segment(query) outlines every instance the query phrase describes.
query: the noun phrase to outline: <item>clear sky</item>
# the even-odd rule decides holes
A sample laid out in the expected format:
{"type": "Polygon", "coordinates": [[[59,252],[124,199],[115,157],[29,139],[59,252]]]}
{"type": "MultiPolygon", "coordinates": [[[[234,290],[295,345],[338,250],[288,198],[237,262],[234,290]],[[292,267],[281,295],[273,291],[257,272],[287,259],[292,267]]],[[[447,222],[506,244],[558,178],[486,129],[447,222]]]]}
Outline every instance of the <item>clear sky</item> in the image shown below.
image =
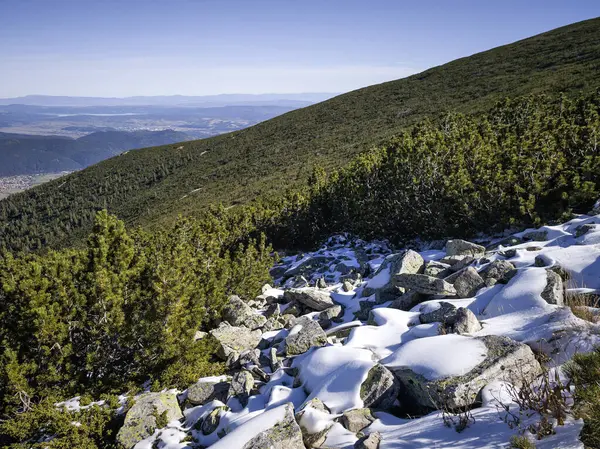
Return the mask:
{"type": "Polygon", "coordinates": [[[0,98],[33,94],[95,96],[166,95],[203,95],[227,93],[341,92],[406,76],[436,65],[571,23],[600,16],[600,0],[282,0],[0,0],[0,98]]]}

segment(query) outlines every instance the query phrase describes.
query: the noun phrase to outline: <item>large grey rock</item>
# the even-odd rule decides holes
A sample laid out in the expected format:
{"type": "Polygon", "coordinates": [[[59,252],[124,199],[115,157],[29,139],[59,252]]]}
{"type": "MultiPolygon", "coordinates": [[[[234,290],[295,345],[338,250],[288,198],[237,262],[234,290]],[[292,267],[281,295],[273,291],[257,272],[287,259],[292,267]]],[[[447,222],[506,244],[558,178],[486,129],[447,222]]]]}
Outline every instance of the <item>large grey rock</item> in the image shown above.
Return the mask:
{"type": "Polygon", "coordinates": [[[284,418],[271,428],[259,433],[244,445],[242,449],[305,449],[301,430],[295,419],[292,405],[289,402],[286,406],[284,418]]]}
{"type": "Polygon", "coordinates": [[[414,274],[423,272],[425,264],[424,260],[420,254],[412,250],[406,250],[400,253],[387,256],[376,272],[374,273],[373,278],[377,277],[382,272],[389,270],[389,280],[383,286],[375,288],[371,287],[367,284],[363,291],[363,296],[366,297],[376,294],[380,297],[382,302],[393,299],[404,291],[399,289],[394,280],[395,276],[405,273],[410,273],[414,274]]]}
{"type": "Polygon", "coordinates": [[[422,324],[427,324],[435,322],[446,323],[453,322],[456,315],[457,308],[453,304],[443,301],[439,303],[440,307],[437,309],[429,312],[423,313],[419,315],[419,319],[422,324]]]}
{"type": "Polygon", "coordinates": [[[189,387],[187,391],[187,401],[194,406],[200,405],[204,405],[205,403],[216,399],[222,402],[226,401],[229,388],[229,383],[225,381],[203,380],[202,379],[189,387]]]}
{"type": "Polygon", "coordinates": [[[446,246],[446,256],[455,256],[459,255],[470,256],[475,258],[482,257],[485,253],[485,247],[474,243],[459,239],[456,239],[447,241],[446,246]]]}
{"type": "Polygon", "coordinates": [[[361,431],[375,421],[376,419],[368,408],[362,408],[358,409],[354,409],[343,412],[343,414],[340,418],[340,422],[344,428],[356,434],[361,431]]]}
{"type": "Polygon", "coordinates": [[[428,295],[424,295],[408,289],[405,293],[393,300],[389,307],[400,310],[408,311],[415,306],[428,299],[429,297],[428,295]]]}
{"type": "Polygon", "coordinates": [[[587,224],[581,225],[576,228],[575,233],[575,237],[580,237],[586,234],[591,231],[596,229],[596,225],[594,224],[589,223],[587,224]]]}
{"type": "Polygon", "coordinates": [[[284,291],[284,300],[297,302],[315,311],[322,311],[335,305],[329,292],[313,288],[304,288],[300,289],[292,289],[284,291]]]}
{"type": "Polygon", "coordinates": [[[248,349],[253,349],[257,346],[261,339],[262,333],[260,330],[251,330],[244,326],[236,327],[230,325],[226,322],[222,322],[217,328],[210,331],[210,333],[218,342],[218,347],[217,354],[222,360],[226,361],[231,353],[240,353],[248,349]]]}
{"type": "Polygon", "coordinates": [[[223,319],[233,326],[244,326],[250,329],[256,329],[264,325],[267,319],[263,316],[258,314],[249,306],[237,296],[234,295],[229,298],[227,305],[223,308],[223,319]]]}
{"type": "Polygon", "coordinates": [[[487,265],[479,274],[485,280],[490,279],[494,279],[497,281],[509,281],[507,279],[510,275],[515,270],[515,266],[512,263],[505,260],[496,260],[487,265]]]}
{"type": "Polygon", "coordinates": [[[202,421],[200,429],[203,435],[209,435],[216,431],[220,423],[220,416],[227,408],[223,406],[217,407],[211,411],[207,417],[202,421]]]}
{"type": "Polygon", "coordinates": [[[471,334],[480,331],[482,328],[481,324],[473,312],[466,308],[462,307],[457,309],[454,315],[453,319],[453,323],[451,325],[450,332],[458,334],[471,334]]]}
{"type": "Polygon", "coordinates": [[[544,300],[550,304],[562,306],[564,305],[564,290],[562,278],[555,272],[550,269],[547,269],[547,283],[541,295],[544,300]]]}
{"type": "Polygon", "coordinates": [[[365,408],[388,409],[393,405],[397,398],[400,388],[398,381],[390,370],[380,364],[377,364],[369,370],[367,377],[360,386],[360,397],[364,404],[365,408]]]}
{"type": "Polygon", "coordinates": [[[436,261],[430,261],[426,262],[423,274],[433,277],[442,278],[442,279],[446,277],[452,273],[451,265],[443,263],[436,261]]]}
{"type": "Polygon", "coordinates": [[[343,316],[343,309],[341,305],[335,305],[323,311],[319,314],[319,318],[325,320],[332,320],[334,321],[339,320],[340,317],[343,316]]]}
{"type": "Polygon", "coordinates": [[[456,293],[459,298],[469,298],[475,296],[478,290],[485,286],[485,282],[484,280],[473,267],[468,267],[461,272],[454,281],[453,285],[456,290],[456,293]]]}
{"type": "Polygon", "coordinates": [[[505,381],[517,387],[532,381],[543,372],[532,351],[527,345],[516,342],[507,337],[495,336],[487,336],[476,338],[485,344],[487,349],[487,356],[482,362],[464,375],[435,380],[429,380],[407,367],[395,368],[394,373],[399,380],[408,401],[424,409],[446,408],[452,410],[473,405],[476,401],[478,394],[485,385],[495,381],[505,381]]]}
{"type": "Polygon", "coordinates": [[[117,435],[117,442],[126,448],[131,448],[140,441],[152,435],[158,426],[176,420],[183,418],[177,399],[176,393],[172,392],[166,392],[162,393],[145,393],[137,398],[132,408],[127,412],[124,423],[117,435]]]}
{"type": "Polygon", "coordinates": [[[228,394],[229,397],[236,397],[242,406],[244,407],[247,405],[252,389],[254,385],[254,378],[250,372],[245,370],[243,370],[234,374],[231,381],[228,394]]]}
{"type": "Polygon", "coordinates": [[[417,292],[417,293],[435,295],[445,295],[452,296],[456,295],[456,289],[449,283],[444,280],[421,274],[409,274],[405,273],[394,277],[394,282],[396,286],[417,292]]]}
{"type": "Polygon", "coordinates": [[[366,436],[363,437],[356,442],[353,449],[378,449],[380,445],[382,438],[379,432],[375,431],[366,436]]]}
{"type": "Polygon", "coordinates": [[[314,346],[324,346],[327,342],[327,336],[318,323],[307,317],[302,317],[294,321],[294,324],[285,340],[286,353],[288,356],[301,354],[307,351],[314,346]]]}
{"type": "Polygon", "coordinates": [[[320,431],[315,431],[314,424],[314,418],[310,417],[307,419],[303,417],[309,409],[313,409],[323,413],[330,414],[330,411],[324,403],[318,398],[313,398],[303,406],[302,410],[296,414],[296,420],[299,424],[302,432],[304,444],[308,448],[322,448],[327,438],[328,432],[332,428],[333,424],[328,425],[320,431]]]}

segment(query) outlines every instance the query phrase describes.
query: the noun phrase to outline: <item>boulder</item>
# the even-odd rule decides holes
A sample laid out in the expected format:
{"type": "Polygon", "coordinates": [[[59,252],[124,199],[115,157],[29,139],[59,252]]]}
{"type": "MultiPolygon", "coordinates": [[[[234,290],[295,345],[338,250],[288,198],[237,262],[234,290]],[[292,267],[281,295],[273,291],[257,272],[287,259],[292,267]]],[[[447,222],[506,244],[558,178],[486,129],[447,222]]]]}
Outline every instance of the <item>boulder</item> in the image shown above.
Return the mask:
{"type": "Polygon", "coordinates": [[[361,385],[360,390],[360,397],[363,402],[364,406],[368,408],[385,409],[392,407],[397,398],[400,388],[398,381],[390,370],[380,364],[376,364],[368,373],[366,378],[361,385]]]}
{"type": "Polygon", "coordinates": [[[375,431],[366,436],[359,439],[354,445],[354,449],[378,449],[382,438],[379,432],[375,431]]]}
{"type": "Polygon", "coordinates": [[[514,275],[515,266],[512,263],[505,260],[495,260],[489,264],[483,269],[479,273],[481,277],[485,280],[492,279],[499,281],[507,282],[509,276],[512,277],[510,274],[514,275]]]}
{"type": "Polygon", "coordinates": [[[394,281],[395,277],[404,273],[409,273],[413,274],[422,273],[425,265],[424,260],[420,254],[412,250],[406,250],[400,253],[387,256],[364,289],[362,295],[366,297],[374,294],[378,294],[378,298],[383,302],[390,300],[402,293],[404,290],[399,290],[394,281]],[[378,285],[379,277],[384,277],[387,271],[388,275],[387,280],[382,285],[378,285]]]}
{"type": "Polygon", "coordinates": [[[394,281],[395,285],[421,294],[440,295],[445,295],[452,296],[456,295],[456,288],[444,280],[421,274],[411,274],[405,273],[394,277],[394,281]]]}
{"type": "Polygon", "coordinates": [[[159,426],[162,427],[171,421],[183,418],[175,392],[162,392],[160,393],[146,393],[136,398],[135,403],[126,414],[124,423],[117,435],[117,442],[126,448],[131,448],[140,441],[152,435],[159,426]]]}
{"type": "Polygon", "coordinates": [[[273,373],[279,369],[283,366],[281,362],[281,361],[278,360],[277,354],[277,350],[275,347],[271,347],[269,351],[270,365],[270,367],[273,373]]]}
{"type": "Polygon", "coordinates": [[[249,349],[253,349],[257,346],[261,339],[262,333],[260,330],[251,330],[245,326],[235,327],[230,325],[226,322],[222,322],[218,327],[209,332],[218,342],[217,355],[225,362],[229,355],[235,352],[239,353],[249,349]]]}
{"type": "Polygon", "coordinates": [[[442,278],[442,279],[446,277],[452,273],[452,270],[450,269],[451,265],[443,263],[436,261],[430,261],[426,262],[423,274],[433,277],[442,278]]]}
{"type": "Polygon", "coordinates": [[[313,398],[303,406],[302,410],[296,414],[296,420],[299,424],[302,432],[304,444],[308,448],[322,448],[327,438],[328,433],[334,424],[329,423],[324,426],[315,426],[315,420],[318,420],[322,414],[330,414],[330,411],[324,403],[317,398],[313,398]]]}
{"type": "Polygon", "coordinates": [[[209,435],[216,431],[219,425],[220,421],[220,414],[228,408],[224,406],[219,406],[221,407],[217,407],[210,412],[206,418],[202,421],[200,429],[203,435],[209,435]]]}
{"type": "Polygon", "coordinates": [[[343,412],[343,414],[340,418],[340,422],[344,428],[356,434],[361,431],[375,421],[376,419],[372,414],[370,409],[366,408],[359,409],[355,409],[343,412]]]}
{"type": "Polygon", "coordinates": [[[485,247],[474,243],[459,239],[452,240],[448,240],[446,244],[446,256],[470,256],[476,258],[484,256],[485,252],[485,247]]]}
{"type": "Polygon", "coordinates": [[[249,306],[237,296],[234,295],[229,298],[227,305],[223,308],[223,319],[233,326],[244,326],[250,329],[256,329],[264,325],[266,318],[263,316],[258,314],[249,306]]]}
{"type": "Polygon", "coordinates": [[[523,237],[522,237],[524,241],[546,241],[548,235],[547,231],[534,231],[524,234],[523,237]]]}
{"type": "Polygon", "coordinates": [[[213,380],[213,378],[209,378],[207,379],[201,379],[196,383],[190,386],[187,391],[187,400],[190,404],[195,406],[199,405],[203,405],[208,402],[216,399],[222,402],[226,401],[229,388],[229,383],[222,380],[213,380]]]}
{"type": "Polygon", "coordinates": [[[241,366],[250,365],[260,366],[260,361],[259,359],[262,352],[258,349],[249,349],[242,352],[239,357],[238,362],[241,366]]]}
{"type": "Polygon", "coordinates": [[[243,370],[234,374],[232,378],[228,392],[228,397],[236,397],[242,406],[244,407],[247,405],[252,389],[254,385],[254,378],[250,371],[243,370]]]}
{"type": "Polygon", "coordinates": [[[301,430],[295,419],[292,403],[285,404],[285,413],[284,418],[269,429],[259,433],[244,445],[242,449],[305,449],[301,430]]]}
{"type": "Polygon", "coordinates": [[[483,342],[487,349],[487,355],[483,361],[464,375],[434,380],[430,380],[406,367],[395,368],[394,373],[401,383],[407,402],[414,404],[425,410],[445,408],[451,410],[472,406],[476,401],[479,393],[484,386],[495,381],[503,381],[519,387],[534,380],[543,372],[532,351],[527,345],[513,341],[509,338],[500,336],[476,337],[483,342]]]}
{"type": "Polygon", "coordinates": [[[318,323],[307,317],[301,317],[293,322],[293,326],[285,340],[286,353],[288,356],[301,354],[307,351],[314,346],[323,346],[327,344],[327,336],[318,323]]]}
{"type": "Polygon", "coordinates": [[[300,289],[292,289],[284,291],[284,298],[288,301],[292,301],[297,302],[315,311],[322,311],[335,305],[329,292],[313,288],[304,288],[300,289]]]}
{"type": "Polygon", "coordinates": [[[482,328],[481,324],[473,312],[469,309],[462,307],[457,309],[454,315],[453,319],[453,323],[451,325],[450,332],[462,335],[465,334],[471,334],[480,331],[482,328]]]}
{"type": "Polygon", "coordinates": [[[459,298],[469,298],[475,296],[478,290],[485,286],[485,282],[484,280],[473,267],[468,267],[461,272],[454,281],[453,285],[456,290],[456,293],[459,298]]]}
{"type": "Polygon", "coordinates": [[[345,280],[342,285],[342,289],[344,292],[348,292],[352,291],[354,287],[353,287],[352,283],[351,283],[347,280],[345,280]]]}
{"type": "Polygon", "coordinates": [[[423,313],[419,315],[419,319],[422,324],[427,324],[437,322],[443,323],[447,323],[454,322],[454,318],[456,314],[457,308],[453,304],[443,301],[439,303],[440,307],[437,309],[429,312],[423,313]]]}
{"type": "Polygon", "coordinates": [[[541,296],[547,303],[562,306],[564,305],[564,291],[563,282],[561,276],[552,270],[550,269],[546,269],[547,277],[547,281],[546,286],[542,292],[541,296]]]}
{"type": "Polygon", "coordinates": [[[418,304],[428,299],[428,296],[416,292],[408,289],[405,293],[393,300],[389,307],[400,310],[408,311],[418,304]]]}
{"type": "Polygon", "coordinates": [[[335,305],[323,311],[319,314],[319,319],[326,320],[332,320],[334,321],[339,320],[340,317],[343,316],[343,309],[341,305],[335,305]]]}

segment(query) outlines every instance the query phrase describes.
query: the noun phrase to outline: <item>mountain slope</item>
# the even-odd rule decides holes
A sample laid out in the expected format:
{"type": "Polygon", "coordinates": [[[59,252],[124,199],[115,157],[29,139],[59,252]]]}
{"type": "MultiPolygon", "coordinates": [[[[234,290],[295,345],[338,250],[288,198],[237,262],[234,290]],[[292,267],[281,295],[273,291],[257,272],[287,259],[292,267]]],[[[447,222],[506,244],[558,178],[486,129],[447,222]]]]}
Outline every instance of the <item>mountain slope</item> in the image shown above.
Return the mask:
{"type": "Polygon", "coordinates": [[[223,202],[228,205],[244,203],[262,195],[272,195],[304,181],[314,164],[329,168],[345,163],[352,156],[373,146],[424,117],[450,110],[472,113],[483,112],[500,98],[533,93],[577,92],[593,89],[600,84],[600,19],[594,19],[554,30],[534,37],[455,61],[407,78],[361,89],[303,109],[292,112],[244,130],[182,145],[132,151],[77,173],[0,202],[0,231],[9,247],[20,248],[37,239],[52,246],[73,243],[88,232],[95,210],[106,207],[129,223],[153,227],[170,222],[179,214],[196,214],[210,203],[223,202]]]}
{"type": "Polygon", "coordinates": [[[73,139],[65,137],[49,136],[24,135],[5,133],[0,133],[0,176],[8,176],[78,170],[131,149],[157,145],[162,145],[191,139],[186,133],[170,130],[162,131],[109,131],[95,132],[78,139],[73,139]]]}

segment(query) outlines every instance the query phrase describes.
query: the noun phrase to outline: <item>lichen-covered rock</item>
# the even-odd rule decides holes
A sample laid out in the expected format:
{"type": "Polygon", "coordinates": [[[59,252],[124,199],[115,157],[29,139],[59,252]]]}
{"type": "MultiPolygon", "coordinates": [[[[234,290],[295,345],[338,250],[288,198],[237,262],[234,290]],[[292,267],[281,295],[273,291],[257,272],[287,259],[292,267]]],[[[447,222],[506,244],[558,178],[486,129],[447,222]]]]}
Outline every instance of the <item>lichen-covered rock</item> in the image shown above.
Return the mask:
{"type": "Polygon", "coordinates": [[[307,351],[314,346],[324,346],[327,342],[327,336],[319,324],[308,317],[302,317],[294,321],[294,324],[285,340],[286,354],[288,355],[298,355],[307,351]]]}
{"type": "Polygon", "coordinates": [[[417,292],[417,293],[433,295],[445,295],[452,296],[456,295],[456,289],[449,283],[442,279],[435,278],[421,274],[411,274],[405,273],[394,277],[394,282],[396,286],[417,292]]]}
{"type": "Polygon", "coordinates": [[[473,312],[466,308],[462,307],[457,309],[453,317],[453,322],[451,325],[450,332],[462,335],[465,334],[471,334],[480,331],[482,328],[481,324],[473,312]]]}
{"type": "Polygon", "coordinates": [[[226,322],[222,322],[217,328],[210,331],[210,333],[218,342],[218,347],[217,354],[222,360],[226,361],[231,353],[235,352],[240,353],[248,349],[253,349],[257,346],[261,339],[262,333],[260,330],[251,330],[244,326],[236,327],[230,325],[226,322]]]}
{"type": "Polygon", "coordinates": [[[387,256],[374,274],[372,279],[364,289],[362,295],[365,297],[377,294],[379,299],[383,302],[394,299],[394,297],[404,292],[404,290],[400,290],[394,281],[395,277],[404,273],[409,273],[413,274],[422,273],[425,265],[424,260],[420,254],[412,250],[406,250],[400,253],[387,256]],[[387,279],[382,286],[376,285],[374,280],[387,274],[387,279]]]}
{"type": "Polygon", "coordinates": [[[359,439],[354,445],[354,449],[378,449],[380,445],[382,438],[379,432],[375,431],[366,436],[359,439]]]}
{"type": "Polygon", "coordinates": [[[209,435],[216,431],[219,425],[220,421],[220,417],[221,413],[227,410],[227,407],[221,406],[222,407],[217,407],[210,412],[206,418],[202,421],[200,429],[203,435],[209,435]]]}
{"type": "Polygon", "coordinates": [[[507,277],[515,270],[515,266],[512,263],[505,260],[495,260],[489,264],[479,273],[481,277],[485,280],[490,279],[494,279],[498,281],[502,280],[507,282],[508,281],[507,277]]]}
{"type": "Polygon", "coordinates": [[[354,409],[343,412],[343,414],[340,418],[340,422],[344,428],[354,433],[358,433],[375,421],[376,419],[371,412],[370,408],[362,408],[360,409],[354,409]]]}
{"type": "Polygon", "coordinates": [[[452,270],[450,269],[451,265],[443,263],[436,261],[430,261],[426,262],[423,274],[433,277],[442,278],[442,279],[446,277],[452,273],[452,270]]]}
{"type": "Polygon", "coordinates": [[[360,386],[360,397],[363,402],[365,408],[388,409],[393,405],[397,398],[400,388],[398,381],[390,370],[380,364],[377,364],[369,370],[367,377],[360,386]]]}
{"type": "Polygon", "coordinates": [[[231,381],[228,393],[228,397],[236,397],[242,406],[244,407],[247,405],[252,389],[254,385],[254,378],[250,372],[245,370],[243,370],[234,374],[231,381]]]}
{"type": "Polygon", "coordinates": [[[329,292],[313,288],[304,288],[300,289],[294,289],[286,290],[283,297],[288,301],[293,301],[301,304],[315,311],[322,311],[335,305],[329,292]]]}
{"type": "Polygon", "coordinates": [[[541,295],[542,297],[547,303],[562,306],[564,305],[564,290],[562,278],[557,273],[550,269],[547,269],[547,283],[541,295]]]}
{"type": "Polygon", "coordinates": [[[523,240],[526,241],[546,241],[548,237],[548,235],[547,231],[542,230],[544,231],[534,231],[527,233],[523,235],[523,240]]]}
{"type": "Polygon", "coordinates": [[[453,283],[454,288],[456,289],[456,293],[459,298],[467,298],[475,296],[478,290],[485,286],[485,282],[484,280],[473,267],[468,267],[461,272],[456,278],[453,283]]]}
{"type": "Polygon", "coordinates": [[[474,243],[459,239],[452,240],[448,240],[446,244],[446,256],[470,256],[475,258],[482,257],[485,253],[485,247],[474,243]]]}
{"type": "Polygon", "coordinates": [[[343,315],[343,309],[341,305],[335,305],[323,311],[319,314],[319,319],[336,321],[337,320],[343,315]]]}
{"type": "Polygon", "coordinates": [[[453,304],[443,301],[439,303],[440,307],[437,309],[429,312],[423,313],[419,315],[419,319],[422,324],[427,324],[437,322],[444,323],[448,323],[454,320],[456,313],[457,308],[453,304]]]}
{"type": "Polygon", "coordinates": [[[258,314],[249,306],[237,296],[233,295],[229,299],[223,310],[223,319],[233,326],[244,326],[250,329],[256,329],[264,325],[266,318],[263,316],[258,314]]]}
{"type": "Polygon", "coordinates": [[[319,420],[320,416],[329,415],[330,411],[324,403],[319,398],[313,398],[304,405],[303,406],[301,411],[296,414],[296,420],[299,424],[302,432],[304,444],[308,448],[321,448],[325,442],[329,431],[334,424],[330,423],[323,426],[319,425],[315,426],[315,421],[319,420]]]}
{"type": "Polygon", "coordinates": [[[208,379],[201,379],[196,383],[190,386],[187,391],[187,400],[190,404],[195,406],[204,404],[215,399],[224,402],[226,401],[229,388],[229,384],[227,381],[219,379],[210,378],[208,379]]]}
{"type": "Polygon", "coordinates": [[[271,347],[269,351],[270,365],[270,367],[273,373],[279,369],[283,366],[281,362],[278,358],[277,355],[277,350],[275,347],[271,347]]]}
{"type": "Polygon", "coordinates": [[[503,381],[519,387],[528,382],[532,381],[542,373],[541,368],[532,351],[526,344],[516,342],[509,338],[500,336],[476,337],[483,342],[487,349],[487,354],[484,360],[464,375],[434,380],[429,380],[407,367],[394,368],[394,373],[401,383],[403,393],[406,397],[407,402],[418,406],[422,409],[435,409],[444,408],[452,410],[473,405],[479,393],[484,386],[495,381],[503,381]]]}
{"type": "Polygon", "coordinates": [[[346,292],[348,292],[352,291],[353,287],[352,283],[351,283],[347,280],[345,280],[342,285],[342,290],[346,292]]]}
{"type": "Polygon", "coordinates": [[[131,448],[138,442],[152,435],[159,425],[183,418],[175,392],[162,392],[160,393],[145,393],[138,397],[131,409],[127,412],[124,423],[117,435],[117,442],[126,448],[131,448]]]}
{"type": "Polygon", "coordinates": [[[242,449],[305,449],[301,430],[295,419],[292,404],[286,404],[285,414],[283,419],[277,423],[271,428],[259,433],[244,445],[242,449]]]}

